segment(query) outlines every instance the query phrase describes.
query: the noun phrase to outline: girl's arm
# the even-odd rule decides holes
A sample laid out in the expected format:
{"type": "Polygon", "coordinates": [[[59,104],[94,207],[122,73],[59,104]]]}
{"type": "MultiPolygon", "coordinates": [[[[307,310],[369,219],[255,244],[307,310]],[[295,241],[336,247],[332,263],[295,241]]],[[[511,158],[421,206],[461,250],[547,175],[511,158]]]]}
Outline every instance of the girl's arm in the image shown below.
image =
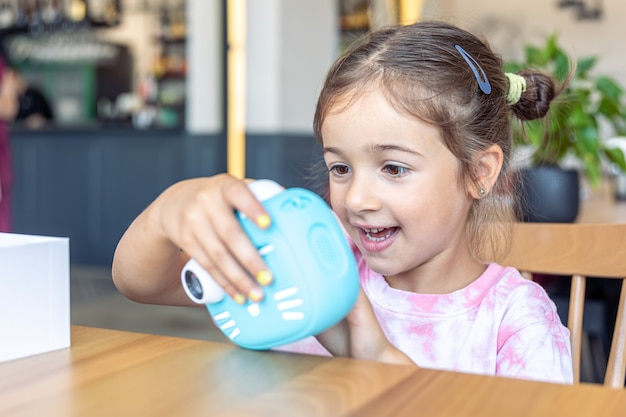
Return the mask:
{"type": "Polygon", "coordinates": [[[226,174],[221,174],[213,177],[192,179],[179,182],[168,188],[137,217],[123,235],[115,251],[112,268],[113,279],[117,287],[125,296],[138,302],[174,305],[194,305],[187,297],[180,283],[180,272],[186,260],[192,257],[206,269],[231,297],[259,297],[262,292],[261,287],[250,277],[268,269],[234,216],[234,211],[238,210],[253,219],[267,220],[267,213],[249,190],[245,182],[226,174]]]}

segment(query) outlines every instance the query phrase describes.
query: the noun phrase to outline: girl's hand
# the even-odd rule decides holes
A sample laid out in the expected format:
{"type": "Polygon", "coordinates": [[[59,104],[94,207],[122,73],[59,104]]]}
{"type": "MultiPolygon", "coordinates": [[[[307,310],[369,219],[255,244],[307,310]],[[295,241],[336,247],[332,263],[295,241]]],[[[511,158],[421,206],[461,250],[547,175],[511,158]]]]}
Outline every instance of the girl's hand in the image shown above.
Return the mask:
{"type": "Polygon", "coordinates": [[[178,304],[188,302],[180,284],[179,273],[185,261],[190,257],[194,258],[232,298],[241,303],[248,297],[258,301],[264,296],[260,285],[252,277],[265,285],[272,281],[271,274],[254,246],[239,224],[234,212],[238,210],[264,228],[269,226],[271,220],[263,207],[248,188],[246,181],[237,179],[227,174],[221,174],[207,178],[198,178],[182,181],[171,186],[155,199],[131,225],[118,245],[114,261],[114,279],[119,289],[127,296],[138,301],[151,303],[178,304]]]}
{"type": "Polygon", "coordinates": [[[269,284],[271,277],[269,270],[246,234],[241,227],[234,213],[235,209],[245,214],[261,228],[267,228],[270,223],[270,217],[248,188],[246,181],[238,180],[231,176],[225,174],[207,179],[191,180],[173,187],[157,200],[161,202],[155,214],[163,234],[206,269],[213,278],[236,301],[243,303],[247,296],[257,302],[264,296],[259,284],[250,277],[255,277],[259,282],[265,285],[269,284]]]}
{"type": "Polygon", "coordinates": [[[330,329],[316,336],[319,342],[335,356],[346,356],[361,359],[374,360],[387,363],[414,364],[411,359],[392,345],[385,336],[375,316],[370,303],[362,289],[361,289],[355,306],[345,319],[330,329]]]}

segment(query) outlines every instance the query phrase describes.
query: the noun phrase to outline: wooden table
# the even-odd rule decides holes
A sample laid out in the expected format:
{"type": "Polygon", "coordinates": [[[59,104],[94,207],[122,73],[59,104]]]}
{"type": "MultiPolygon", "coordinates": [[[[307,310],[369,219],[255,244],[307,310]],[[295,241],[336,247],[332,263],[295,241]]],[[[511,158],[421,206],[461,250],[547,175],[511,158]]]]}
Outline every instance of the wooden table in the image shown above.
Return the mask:
{"type": "Polygon", "coordinates": [[[73,326],[71,348],[0,364],[0,415],[13,417],[94,416],[267,416],[271,417],[294,416],[395,416],[453,416],[457,417],[522,416],[607,416],[626,417],[626,390],[612,390],[589,384],[570,386],[430,370],[342,358],[329,358],[273,352],[248,351],[228,344],[73,326]]]}

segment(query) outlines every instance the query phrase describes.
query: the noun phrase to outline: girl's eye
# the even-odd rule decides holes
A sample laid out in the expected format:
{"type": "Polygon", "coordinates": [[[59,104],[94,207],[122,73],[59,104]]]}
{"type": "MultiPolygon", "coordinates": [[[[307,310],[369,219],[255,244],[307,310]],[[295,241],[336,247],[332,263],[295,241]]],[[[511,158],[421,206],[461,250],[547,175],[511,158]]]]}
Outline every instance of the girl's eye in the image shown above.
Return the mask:
{"type": "Polygon", "coordinates": [[[329,170],[330,172],[340,176],[342,176],[346,175],[350,173],[350,168],[346,165],[337,164],[330,167],[329,170]]]}
{"type": "Polygon", "coordinates": [[[383,170],[389,174],[393,176],[400,176],[404,175],[408,173],[408,169],[404,167],[396,165],[390,164],[383,166],[383,170]]]}

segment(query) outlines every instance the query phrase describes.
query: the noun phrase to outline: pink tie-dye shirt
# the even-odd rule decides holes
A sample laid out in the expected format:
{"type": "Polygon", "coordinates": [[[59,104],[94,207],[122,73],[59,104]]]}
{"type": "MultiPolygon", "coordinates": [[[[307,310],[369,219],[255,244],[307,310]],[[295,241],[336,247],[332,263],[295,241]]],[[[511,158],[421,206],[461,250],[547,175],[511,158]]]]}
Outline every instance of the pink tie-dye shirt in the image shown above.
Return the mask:
{"type": "MultiPolygon", "coordinates": [[[[383,277],[370,269],[356,250],[362,286],[371,303],[379,322],[389,341],[421,367],[565,383],[573,383],[572,361],[568,329],[562,325],[554,304],[540,285],[522,277],[516,269],[504,267],[494,263],[489,264],[485,272],[467,287],[448,294],[421,294],[392,289],[383,277]]],[[[313,337],[279,348],[288,351],[311,354],[330,355],[313,337]]]]}

